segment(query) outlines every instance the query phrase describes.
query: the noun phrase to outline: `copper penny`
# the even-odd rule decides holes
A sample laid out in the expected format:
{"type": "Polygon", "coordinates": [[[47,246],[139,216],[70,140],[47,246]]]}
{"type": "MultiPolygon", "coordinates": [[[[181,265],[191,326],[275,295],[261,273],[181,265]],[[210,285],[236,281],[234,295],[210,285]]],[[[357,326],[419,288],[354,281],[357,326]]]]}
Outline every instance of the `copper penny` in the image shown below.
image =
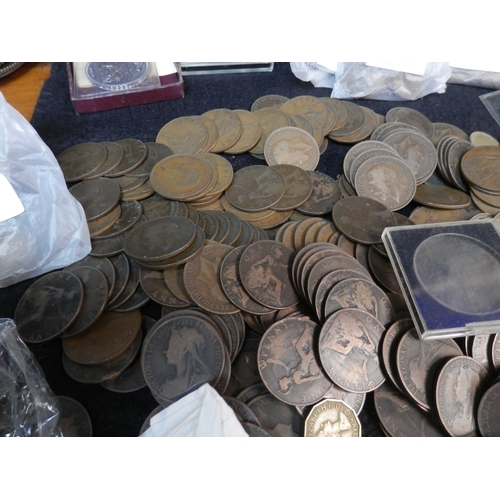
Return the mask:
{"type": "Polygon", "coordinates": [[[308,200],[312,193],[313,189],[311,177],[303,170],[295,165],[281,164],[272,166],[276,170],[282,175],[285,181],[285,192],[282,198],[276,203],[272,207],[273,210],[282,211],[289,210],[300,206],[308,200]]]}
{"type": "Polygon", "coordinates": [[[237,143],[243,132],[243,126],[238,114],[231,110],[227,109],[213,109],[203,114],[202,116],[209,118],[216,124],[219,133],[217,143],[209,150],[214,153],[219,153],[231,148],[237,143]]]}
{"type": "Polygon", "coordinates": [[[66,182],[73,182],[81,180],[94,173],[103,165],[107,158],[107,151],[105,147],[98,143],[89,142],[75,145],[65,150],[57,156],[57,160],[65,178],[66,182]]]}
{"type": "Polygon", "coordinates": [[[234,110],[233,112],[238,116],[242,124],[242,134],[236,143],[232,147],[224,149],[226,154],[239,154],[244,153],[252,149],[256,145],[260,138],[262,133],[262,127],[259,116],[257,114],[244,110],[234,110]]]}
{"type": "Polygon", "coordinates": [[[147,153],[146,145],[141,141],[137,139],[122,139],[115,142],[123,148],[124,152],[124,156],[120,164],[108,173],[105,175],[108,177],[118,177],[129,173],[139,166],[146,159],[147,153]]]}
{"type": "Polygon", "coordinates": [[[396,107],[389,110],[386,114],[386,122],[401,122],[409,124],[419,129],[427,138],[431,139],[434,135],[434,126],[430,120],[423,114],[413,109],[405,107],[396,107]]]}
{"type": "Polygon", "coordinates": [[[142,216],[142,205],[137,201],[132,201],[130,202],[120,202],[121,209],[121,213],[119,218],[111,228],[93,237],[94,240],[101,240],[118,236],[124,233],[138,223],[142,216]]]}
{"type": "Polygon", "coordinates": [[[105,215],[93,221],[88,222],[88,226],[90,237],[92,238],[101,234],[110,229],[119,219],[121,215],[122,210],[121,205],[118,204],[112,211],[105,215]]]}
{"type": "Polygon", "coordinates": [[[63,349],[68,358],[77,363],[91,365],[96,365],[106,363],[112,361],[117,358],[127,350],[133,343],[136,339],[140,331],[141,323],[141,316],[140,311],[136,310],[128,313],[121,313],[108,311],[103,313],[92,327],[82,334],[72,337],[63,339],[63,349]]]}
{"type": "Polygon", "coordinates": [[[75,400],[75,399],[63,396],[57,396],[57,400],[59,404],[60,410],[58,424],[64,437],[92,437],[92,423],[89,414],[82,404],[75,400]]]}
{"type": "Polygon", "coordinates": [[[307,172],[311,178],[312,186],[312,192],[309,198],[303,204],[296,208],[297,211],[304,214],[312,216],[319,216],[329,214],[337,202],[342,198],[342,194],[336,181],[329,176],[321,172],[315,171],[307,172]]]}
{"type": "Polygon", "coordinates": [[[204,150],[205,145],[208,140],[208,131],[205,125],[199,116],[183,116],[172,120],[163,126],[158,133],[156,138],[156,142],[166,145],[175,154],[195,154],[204,150]]]}
{"type": "Polygon", "coordinates": [[[164,278],[163,271],[159,270],[149,270],[141,267],[140,276],[140,282],[146,294],[155,302],[160,305],[175,308],[181,308],[188,307],[191,303],[181,299],[174,295],[168,286],[164,278]]]}
{"type": "Polygon", "coordinates": [[[105,162],[94,172],[90,175],[86,176],[86,179],[95,179],[105,175],[110,172],[120,164],[123,159],[125,153],[123,149],[120,145],[115,142],[102,142],[98,144],[100,144],[106,148],[107,152],[107,157],[105,162]]]}
{"type": "MultiPolygon", "coordinates": [[[[260,138],[256,145],[249,151],[252,155],[264,155],[265,145],[267,139],[272,132],[280,128],[290,126],[291,124],[287,114],[273,107],[265,107],[252,112],[259,117],[262,127],[262,133],[260,138]]],[[[264,159],[264,157],[262,156],[259,158],[264,159]]]]}

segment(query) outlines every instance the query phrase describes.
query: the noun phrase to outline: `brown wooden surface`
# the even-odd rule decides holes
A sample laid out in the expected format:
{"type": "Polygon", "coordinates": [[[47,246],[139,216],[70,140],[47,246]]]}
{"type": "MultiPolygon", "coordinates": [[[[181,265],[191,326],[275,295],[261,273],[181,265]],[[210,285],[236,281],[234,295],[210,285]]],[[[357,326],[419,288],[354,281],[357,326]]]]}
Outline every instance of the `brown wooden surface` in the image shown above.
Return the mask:
{"type": "Polygon", "coordinates": [[[29,121],[32,117],[34,109],[44,82],[50,75],[50,63],[44,62],[38,62],[36,63],[26,63],[8,76],[0,79],[0,91],[4,96],[7,102],[17,110],[29,121]]]}

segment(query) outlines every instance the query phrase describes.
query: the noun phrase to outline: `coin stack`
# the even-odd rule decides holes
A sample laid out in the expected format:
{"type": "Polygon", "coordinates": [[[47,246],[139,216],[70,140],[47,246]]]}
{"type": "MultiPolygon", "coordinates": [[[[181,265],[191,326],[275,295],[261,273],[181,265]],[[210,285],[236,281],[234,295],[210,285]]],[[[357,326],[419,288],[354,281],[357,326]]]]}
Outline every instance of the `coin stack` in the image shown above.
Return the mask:
{"type": "MultiPolygon", "coordinates": [[[[155,142],[144,143],[137,139],[75,145],[56,157],[71,191],[84,207],[92,243],[91,256],[65,270],[49,274],[22,298],[17,315],[23,339],[36,343],[62,336],[63,364],[69,376],[83,383],[99,383],[110,390],[126,392],[147,386],[162,408],[208,381],[224,396],[251,436],[301,436],[313,406],[327,400],[343,401],[358,415],[362,410],[366,396],[372,392],[381,426],[388,435],[461,435],[479,433],[463,423],[470,416],[471,396],[463,405],[461,427],[454,427],[443,410],[462,396],[465,385],[453,395],[447,373],[462,373],[473,384],[474,402],[486,390],[484,370],[477,369],[455,341],[421,341],[416,337],[402,293],[380,237],[385,227],[432,222],[445,211],[444,219],[469,218],[482,211],[472,206],[468,188],[490,206],[500,191],[488,171],[491,151],[473,147],[465,133],[449,124],[435,124],[410,108],[393,108],[385,118],[362,106],[329,98],[264,96],[253,103],[250,111],[215,109],[198,116],[174,118],[159,130],[155,142]],[[353,145],[344,158],[344,172],[338,181],[317,170],[322,152],[332,143],[353,145]],[[247,153],[256,159],[255,164],[235,171],[227,156],[247,153]],[[162,308],[158,320],[140,314],[141,307],[150,302],[162,308]],[[408,218],[396,212],[411,202],[420,205],[408,218]],[[457,360],[441,371],[439,365],[450,357],[457,360]],[[48,316],[61,319],[49,329],[48,316]],[[483,178],[479,165],[487,163],[483,178]]],[[[335,423],[324,416],[315,435],[348,435],[332,431],[350,420],[338,412],[335,423]]],[[[495,411],[493,384],[482,400],[483,412],[495,411]]]]}

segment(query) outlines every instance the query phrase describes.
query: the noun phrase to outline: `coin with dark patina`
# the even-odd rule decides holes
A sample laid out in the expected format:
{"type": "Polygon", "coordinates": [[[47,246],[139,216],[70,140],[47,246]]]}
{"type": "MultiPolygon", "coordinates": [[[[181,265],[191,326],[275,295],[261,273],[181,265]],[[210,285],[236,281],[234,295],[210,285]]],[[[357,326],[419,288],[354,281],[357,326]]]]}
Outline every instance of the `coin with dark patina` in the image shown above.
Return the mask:
{"type": "Polygon", "coordinates": [[[307,437],[361,437],[361,424],[355,411],[344,402],[340,400],[327,399],[313,406],[306,420],[304,436],[307,437]]]}
{"type": "Polygon", "coordinates": [[[229,148],[224,149],[226,154],[240,154],[246,152],[255,147],[261,136],[262,132],[262,127],[259,116],[257,114],[244,110],[235,110],[233,111],[238,117],[242,124],[242,134],[236,143],[229,148]]]}
{"type": "Polygon", "coordinates": [[[260,426],[258,419],[251,409],[244,403],[240,400],[236,398],[229,396],[224,396],[224,400],[233,411],[240,422],[245,422],[250,423],[257,426],[260,426]]]}
{"type": "Polygon", "coordinates": [[[278,309],[284,309],[297,304],[300,300],[292,284],[291,271],[292,264],[295,257],[295,252],[281,243],[268,240],[255,242],[248,246],[241,255],[239,266],[240,275],[244,288],[253,299],[267,307],[278,309]]]}
{"type": "Polygon", "coordinates": [[[434,388],[437,374],[443,363],[450,358],[462,355],[462,351],[454,340],[450,339],[421,341],[418,337],[416,331],[412,328],[403,334],[398,344],[396,353],[397,371],[402,384],[409,396],[422,408],[428,411],[435,407],[434,388]]]}
{"type": "Polygon", "coordinates": [[[426,206],[444,209],[459,209],[467,207],[471,202],[470,197],[465,193],[459,190],[450,187],[427,184],[424,183],[418,186],[414,197],[414,201],[426,206]]]}
{"type": "Polygon", "coordinates": [[[161,305],[176,308],[188,307],[191,303],[181,299],[174,294],[167,285],[167,284],[164,278],[164,274],[162,270],[149,270],[141,267],[140,276],[140,281],[145,292],[153,301],[161,305]]]}
{"type": "Polygon", "coordinates": [[[109,289],[106,277],[103,272],[93,267],[77,267],[70,270],[81,280],[84,290],[84,298],[81,310],[75,322],[62,334],[62,338],[80,334],[94,324],[105,309],[108,299],[108,291],[109,289]]]}
{"type": "Polygon", "coordinates": [[[312,184],[312,192],[309,198],[303,204],[296,208],[297,211],[304,214],[312,216],[317,216],[329,214],[337,202],[342,198],[342,194],[336,181],[331,177],[321,172],[315,171],[307,172],[311,178],[312,184]]]}
{"type": "Polygon", "coordinates": [[[186,310],[185,314],[172,317],[168,315],[159,320],[144,339],[141,357],[142,368],[145,380],[152,393],[159,399],[172,402],[195,390],[205,383],[213,383],[217,381],[224,369],[223,342],[212,322],[193,315],[186,310]]]}
{"type": "Polygon", "coordinates": [[[496,437],[500,436],[500,382],[497,381],[484,392],[479,403],[477,416],[479,430],[482,436],[487,437],[496,437]]]}
{"type": "Polygon", "coordinates": [[[118,177],[127,174],[131,172],[144,162],[147,156],[148,152],[146,145],[141,140],[129,138],[116,141],[123,149],[124,153],[124,157],[117,167],[116,167],[105,175],[108,177],[118,177]]]}
{"type": "Polygon", "coordinates": [[[375,409],[379,420],[386,434],[393,437],[444,437],[445,433],[441,429],[429,413],[425,412],[395,388],[388,381],[374,391],[374,397],[375,409]]]}
{"type": "Polygon", "coordinates": [[[90,384],[99,384],[106,381],[114,379],[127,370],[134,361],[139,353],[142,342],[142,336],[138,334],[131,346],[126,349],[123,353],[113,360],[102,364],[92,365],[78,363],[72,360],[63,351],[62,361],[63,367],[67,375],[74,380],[81,383],[90,384]]]}
{"type": "Polygon", "coordinates": [[[378,352],[380,340],[385,328],[375,317],[365,311],[359,309],[347,308],[334,313],[328,317],[321,329],[319,340],[319,353],[322,365],[333,382],[340,387],[351,392],[371,392],[384,382],[385,376],[380,365],[378,352]]]}
{"type": "Polygon", "coordinates": [[[107,151],[105,147],[99,143],[89,142],[75,145],[65,150],[57,156],[57,160],[65,178],[66,182],[73,182],[81,180],[94,173],[103,165],[107,158],[107,151]]]}
{"type": "Polygon", "coordinates": [[[312,193],[312,182],[311,178],[304,170],[297,166],[285,164],[278,164],[271,167],[281,173],[285,181],[285,193],[279,202],[275,203],[272,207],[273,210],[289,210],[298,207],[307,201],[312,193]]]}
{"type": "Polygon", "coordinates": [[[121,215],[114,225],[110,229],[92,237],[95,241],[109,238],[113,238],[124,233],[134,226],[135,224],[139,222],[142,216],[142,205],[137,201],[131,201],[129,202],[120,202],[121,210],[121,215]]]}
{"type": "Polygon", "coordinates": [[[253,102],[251,107],[251,111],[253,112],[263,108],[272,107],[279,109],[283,104],[289,100],[289,98],[281,95],[272,94],[266,95],[260,97],[253,102]]]}
{"type": "Polygon", "coordinates": [[[28,288],[19,301],[14,314],[14,318],[20,338],[26,342],[40,343],[58,337],[75,322],[83,304],[84,292],[83,286],[80,280],[74,273],[59,271],[50,273],[38,279],[28,288]]]}
{"type": "Polygon", "coordinates": [[[217,127],[218,131],[218,138],[216,144],[209,150],[214,153],[219,153],[231,148],[237,143],[243,132],[243,127],[240,119],[237,113],[229,109],[219,108],[221,109],[213,109],[201,115],[213,121],[217,127]]]}
{"type": "Polygon", "coordinates": [[[138,224],[129,231],[124,240],[124,251],[130,257],[140,262],[157,262],[172,257],[186,249],[194,241],[196,234],[196,226],[192,221],[184,217],[168,216],[151,220],[144,223],[138,224]]]}
{"type": "Polygon", "coordinates": [[[81,364],[96,365],[109,362],[115,359],[126,351],[133,343],[136,339],[140,331],[141,323],[141,316],[140,311],[136,310],[128,313],[120,313],[108,311],[103,313],[90,329],[79,335],[63,339],[63,349],[66,355],[73,361],[81,364]]]}
{"type": "Polygon", "coordinates": [[[60,408],[58,424],[64,437],[92,437],[92,423],[89,414],[82,404],[75,399],[64,396],[57,396],[57,400],[60,408]]]}
{"type": "Polygon", "coordinates": [[[184,270],[184,281],[186,289],[194,302],[203,309],[218,314],[229,314],[238,312],[239,310],[227,297],[223,290],[219,279],[221,263],[228,253],[233,249],[231,246],[222,244],[211,244],[205,246],[199,254],[193,259],[186,263],[184,270]]]}
{"type": "Polygon", "coordinates": [[[276,170],[264,165],[252,165],[254,166],[245,167],[235,172],[232,184],[225,192],[228,201],[235,207],[241,210],[251,212],[257,212],[269,208],[280,201],[285,192],[285,181],[282,175],[276,170]]]}
{"type": "Polygon", "coordinates": [[[386,122],[402,122],[413,126],[420,130],[427,138],[431,139],[434,135],[434,125],[425,115],[414,109],[406,107],[394,107],[387,112],[386,117],[386,122]]]}
{"type": "Polygon", "coordinates": [[[277,322],[264,333],[260,343],[257,360],[260,374],[264,383],[274,396],[286,403],[294,405],[308,405],[313,404],[320,400],[332,384],[323,372],[314,349],[315,343],[319,330],[319,325],[307,319],[301,318],[286,318],[277,322]]]}
{"type": "Polygon", "coordinates": [[[135,260],[127,258],[129,267],[129,271],[127,280],[120,294],[113,297],[109,300],[107,307],[108,310],[117,308],[124,304],[135,292],[139,285],[140,275],[140,266],[135,260]]]}
{"type": "Polygon", "coordinates": [[[107,152],[107,156],[106,161],[102,164],[100,168],[93,172],[92,174],[85,177],[87,179],[94,179],[105,175],[110,172],[119,165],[122,160],[124,156],[124,151],[122,147],[115,142],[101,142],[100,144],[106,148],[107,152]]]}
{"type": "Polygon", "coordinates": [[[203,121],[199,116],[183,116],[174,119],[165,124],[158,133],[156,138],[156,142],[165,145],[175,154],[195,154],[204,150],[208,140],[209,134],[208,130],[203,121]]]}
{"type": "Polygon", "coordinates": [[[271,394],[256,397],[247,403],[249,407],[255,414],[261,424],[261,427],[274,437],[301,437],[303,434],[304,420],[294,406],[286,404],[271,394]]]}

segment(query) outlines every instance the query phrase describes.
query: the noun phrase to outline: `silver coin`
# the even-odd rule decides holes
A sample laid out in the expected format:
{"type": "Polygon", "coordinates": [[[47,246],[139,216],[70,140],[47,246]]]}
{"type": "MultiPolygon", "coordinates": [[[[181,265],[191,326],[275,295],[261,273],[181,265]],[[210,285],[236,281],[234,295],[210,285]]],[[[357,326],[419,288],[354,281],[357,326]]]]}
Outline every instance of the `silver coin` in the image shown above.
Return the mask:
{"type": "Polygon", "coordinates": [[[95,87],[106,90],[110,90],[114,91],[125,90],[142,82],[147,75],[148,67],[148,62],[89,62],[86,67],[86,75],[95,87]]]}

